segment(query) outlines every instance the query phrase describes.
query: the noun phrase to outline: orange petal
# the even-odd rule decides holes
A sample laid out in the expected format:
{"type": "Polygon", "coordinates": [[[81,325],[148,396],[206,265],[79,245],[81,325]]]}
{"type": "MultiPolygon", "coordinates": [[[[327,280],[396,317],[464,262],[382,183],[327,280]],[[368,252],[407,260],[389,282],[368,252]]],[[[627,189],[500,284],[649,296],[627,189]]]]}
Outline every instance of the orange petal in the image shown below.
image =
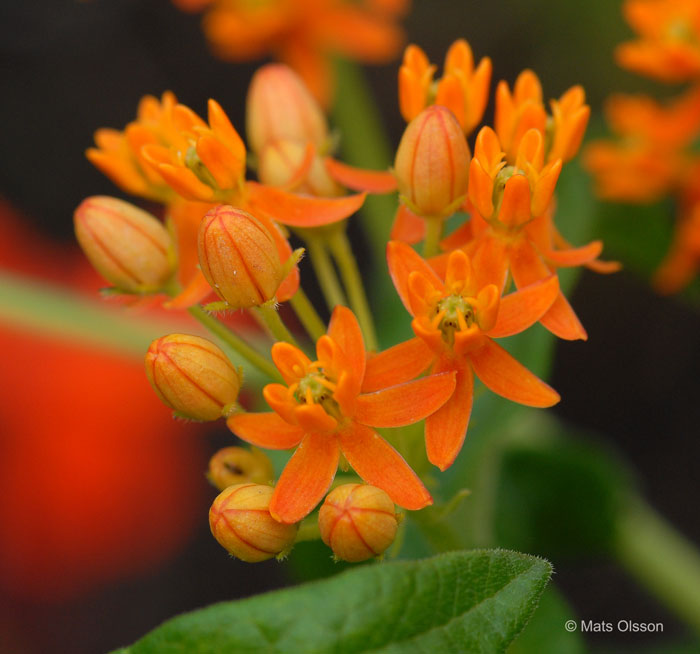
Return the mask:
{"type": "Polygon", "coordinates": [[[287,385],[297,381],[304,376],[311,361],[300,349],[286,342],[278,342],[273,345],[271,351],[272,359],[287,385]]]}
{"type": "Polygon", "coordinates": [[[561,267],[568,267],[579,266],[590,262],[598,257],[602,251],[603,245],[601,241],[594,241],[584,246],[562,250],[550,250],[542,253],[545,258],[554,265],[561,267]]]}
{"type": "Polygon", "coordinates": [[[397,187],[396,179],[390,171],[377,171],[367,170],[347,165],[330,157],[325,157],[324,162],[326,170],[330,176],[342,185],[353,190],[362,191],[366,191],[379,194],[393,192],[397,187]]]}
{"type": "Polygon", "coordinates": [[[555,300],[559,292],[559,284],[556,274],[534,283],[506,296],[501,299],[496,325],[488,333],[489,337],[503,337],[520,333],[542,318],[555,300]]]}
{"type": "Polygon", "coordinates": [[[337,438],[333,435],[309,433],[304,437],[296,451],[287,464],[276,485],[269,507],[270,514],[278,521],[289,525],[298,522],[314,509],[327,491],[336,473],[340,451],[337,438]]]}
{"type": "Polygon", "coordinates": [[[282,419],[278,414],[271,412],[265,413],[237,413],[228,418],[227,425],[232,432],[242,439],[256,446],[268,449],[288,449],[297,446],[304,436],[304,430],[299,427],[291,425],[282,419]]]}
{"type": "Polygon", "coordinates": [[[466,117],[465,96],[463,88],[456,74],[446,73],[438,83],[435,104],[441,105],[450,109],[463,129],[466,127],[466,117]]]}
{"type": "Polygon", "coordinates": [[[415,214],[402,203],[398,208],[392,227],[390,236],[391,240],[402,241],[411,244],[417,243],[421,241],[425,238],[426,228],[426,223],[424,219],[415,214]]]}
{"type": "Polygon", "coordinates": [[[508,276],[509,256],[507,241],[487,233],[482,238],[474,253],[472,260],[476,287],[482,287],[488,284],[495,284],[502,293],[508,276]]]}
{"type": "Polygon", "coordinates": [[[357,379],[358,390],[365,373],[365,348],[361,329],[356,317],[350,309],[342,306],[336,306],[332,313],[327,332],[331,339],[337,343],[343,351],[349,364],[352,368],[352,374],[357,379]]]}
{"type": "Polygon", "coordinates": [[[338,421],[327,413],[320,404],[307,404],[294,407],[293,413],[296,423],[306,432],[312,432],[324,433],[333,432],[338,425],[338,421]]]}
{"type": "Polygon", "coordinates": [[[433,351],[429,348],[421,338],[416,337],[392,347],[368,359],[362,389],[366,393],[375,391],[411,380],[423,372],[435,358],[433,351]]]}
{"type": "Polygon", "coordinates": [[[486,338],[482,347],[470,353],[469,357],[475,374],[490,390],[506,398],[524,405],[538,407],[549,407],[559,402],[560,398],[559,394],[532,373],[515,359],[511,355],[489,338],[486,338]]]}
{"type": "Polygon", "coordinates": [[[209,134],[204,134],[198,138],[196,149],[200,159],[221,189],[235,189],[245,172],[245,161],[237,158],[220,140],[209,134]]]}
{"type": "Polygon", "coordinates": [[[197,270],[194,277],[190,281],[178,295],[163,304],[166,309],[183,309],[188,308],[203,301],[213,290],[200,270],[197,270]]]}
{"type": "Polygon", "coordinates": [[[399,241],[390,241],[387,246],[387,259],[390,275],[397,291],[407,311],[411,312],[410,296],[408,286],[408,278],[411,272],[420,272],[434,287],[441,295],[445,289],[441,280],[427,262],[421,257],[408,245],[399,241]]]}
{"type": "Polygon", "coordinates": [[[357,400],[355,420],[360,423],[377,427],[397,427],[412,424],[421,420],[433,413],[449,399],[455,389],[455,372],[445,372],[437,375],[432,375],[374,392],[360,395],[357,400]]]}
{"type": "Polygon", "coordinates": [[[195,174],[189,169],[182,166],[176,166],[166,163],[161,163],[157,165],[157,170],[169,186],[177,193],[187,200],[207,202],[214,197],[214,190],[199,180],[195,174]]]}
{"type": "Polygon", "coordinates": [[[587,340],[587,333],[565,296],[560,292],[551,307],[540,320],[541,324],[551,332],[560,338],[567,340],[587,340]]]}
{"type": "Polygon", "coordinates": [[[529,181],[525,175],[514,174],[506,183],[501,204],[498,215],[499,220],[504,224],[510,226],[518,226],[524,224],[532,218],[530,201],[531,199],[529,181]]]}
{"type": "Polygon", "coordinates": [[[494,182],[490,175],[485,171],[481,162],[474,157],[470,163],[468,192],[470,201],[483,218],[489,219],[494,212],[493,197],[494,182]]]}
{"type": "Polygon", "coordinates": [[[349,463],[358,475],[368,483],[384,490],[397,505],[409,510],[418,510],[432,504],[432,498],[416,474],[408,465],[399,453],[369,427],[353,422],[338,433],[341,449],[349,463]]]}
{"type": "Polygon", "coordinates": [[[248,192],[248,201],[254,212],[260,211],[280,223],[294,227],[303,227],[308,228],[331,224],[347,218],[358,210],[362,205],[366,196],[364,193],[336,198],[320,198],[297,195],[249,181],[245,184],[248,192]]]}
{"type": "MultiPolygon", "coordinates": [[[[462,447],[467,430],[473,402],[473,374],[470,366],[462,363],[456,369],[456,386],[451,398],[437,411],[426,419],[425,431],[426,451],[429,461],[443,471],[451,466],[462,447]]],[[[439,372],[443,370],[455,370],[455,363],[442,358],[436,366],[433,372],[439,372]]]]}

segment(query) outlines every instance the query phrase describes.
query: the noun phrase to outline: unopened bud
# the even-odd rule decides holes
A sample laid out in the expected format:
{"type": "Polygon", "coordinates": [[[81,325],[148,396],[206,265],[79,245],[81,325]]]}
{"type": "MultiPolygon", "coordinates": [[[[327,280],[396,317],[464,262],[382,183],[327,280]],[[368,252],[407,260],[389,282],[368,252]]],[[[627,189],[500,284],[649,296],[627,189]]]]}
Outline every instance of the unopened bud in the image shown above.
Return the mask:
{"type": "Polygon", "coordinates": [[[285,275],[274,239],[266,227],[252,215],[227,205],[221,205],[208,212],[200,224],[198,236],[198,250],[200,266],[203,274],[218,296],[233,308],[248,308],[261,305],[273,298],[285,275]]]}
{"type": "Polygon", "coordinates": [[[220,348],[206,339],[197,336],[182,334],[172,334],[157,339],[151,343],[145,358],[145,368],[148,379],[161,400],[183,417],[201,421],[210,421],[220,418],[224,410],[236,401],[240,386],[240,375],[220,348]]]}
{"type": "Polygon", "coordinates": [[[251,451],[238,446],[232,446],[221,449],[210,459],[207,476],[211,483],[221,491],[232,485],[250,482],[264,484],[271,482],[274,477],[274,469],[268,456],[256,448],[251,451]]]}
{"type": "Polygon", "coordinates": [[[217,541],[233,556],[247,562],[260,562],[285,553],[294,544],[298,526],[279,523],[270,515],[268,508],[274,490],[271,486],[252,484],[231,485],[216,497],[212,505],[209,514],[210,529],[217,541]]]}
{"type": "Polygon", "coordinates": [[[258,154],[267,144],[280,140],[292,140],[305,144],[310,142],[319,150],[323,149],[328,137],[328,129],[325,117],[320,107],[308,90],[299,76],[290,68],[282,64],[268,64],[259,69],[254,75],[248,92],[246,113],[247,119],[247,135],[250,148],[258,154]]]}
{"type": "Polygon", "coordinates": [[[163,224],[151,214],[127,202],[107,196],[94,196],[84,200],[74,212],[74,224],[77,240],[92,265],[104,278],[120,290],[132,293],[152,293],[161,290],[174,273],[174,259],[171,255],[171,238],[163,224]]]}
{"type": "Polygon", "coordinates": [[[447,217],[457,210],[467,192],[470,152],[463,131],[453,114],[445,107],[433,105],[421,112],[406,128],[397,151],[394,168],[400,195],[413,212],[425,217],[447,217]]]}
{"type": "Polygon", "coordinates": [[[358,562],[380,555],[391,545],[395,538],[398,524],[394,504],[386,492],[373,486],[362,484],[345,484],[334,489],[327,497],[319,512],[319,526],[322,539],[333,551],[337,558],[351,562],[358,562]]]}

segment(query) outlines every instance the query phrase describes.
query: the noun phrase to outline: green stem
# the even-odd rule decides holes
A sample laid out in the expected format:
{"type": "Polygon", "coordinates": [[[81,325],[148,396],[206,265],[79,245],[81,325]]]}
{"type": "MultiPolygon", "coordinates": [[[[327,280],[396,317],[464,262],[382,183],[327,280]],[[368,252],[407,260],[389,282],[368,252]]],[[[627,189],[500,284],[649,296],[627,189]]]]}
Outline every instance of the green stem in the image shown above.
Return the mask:
{"type": "Polygon", "coordinates": [[[364,336],[367,350],[375,351],[379,348],[371,312],[358,266],[345,231],[338,229],[329,236],[328,243],[332,254],[339,267],[343,282],[348,293],[351,307],[356,314],[364,336]]]}
{"type": "Polygon", "coordinates": [[[336,305],[347,305],[346,299],[324,241],[322,237],[315,235],[308,234],[305,237],[310,259],[320,286],[328,307],[331,311],[336,305]]]}
{"type": "Polygon", "coordinates": [[[700,634],[700,554],[696,548],[650,507],[640,501],[628,509],[618,521],[616,548],[618,560],[637,580],[665,602],[667,606],[700,634]]]}
{"type": "Polygon", "coordinates": [[[313,341],[318,340],[322,335],[326,333],[326,327],[315,308],[306,295],[300,286],[289,302],[300,321],[313,341]]]}
{"type": "Polygon", "coordinates": [[[426,236],[423,248],[423,256],[426,258],[437,255],[439,251],[439,243],[442,237],[444,221],[437,218],[426,218],[426,236]]]}
{"type": "Polygon", "coordinates": [[[274,338],[278,341],[284,341],[292,344],[297,345],[296,341],[285,325],[278,313],[276,300],[273,299],[252,309],[259,316],[260,316],[274,338]]]}
{"type": "Polygon", "coordinates": [[[281,379],[281,376],[273,364],[266,358],[213,316],[209,314],[198,304],[189,308],[188,312],[210,331],[213,334],[219,338],[250,363],[269,377],[275,379],[281,379]]]}
{"type": "Polygon", "coordinates": [[[302,522],[297,532],[295,543],[306,541],[317,540],[321,538],[319,525],[317,516],[314,515],[313,517],[302,522]]]}

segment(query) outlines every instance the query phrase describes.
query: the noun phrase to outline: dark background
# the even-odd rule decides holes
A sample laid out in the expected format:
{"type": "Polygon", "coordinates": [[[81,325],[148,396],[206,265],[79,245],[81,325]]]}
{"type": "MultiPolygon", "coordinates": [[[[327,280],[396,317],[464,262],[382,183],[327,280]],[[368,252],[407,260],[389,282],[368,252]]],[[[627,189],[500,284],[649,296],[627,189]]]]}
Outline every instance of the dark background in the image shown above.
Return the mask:
{"type": "MultiPolygon", "coordinates": [[[[71,212],[86,195],[119,193],[82,155],[99,126],[122,127],[133,118],[139,97],[172,89],[181,101],[203,115],[207,97],[216,97],[238,127],[244,125],[243,108],[247,84],[257,64],[224,64],[210,56],[199,27],[199,17],[182,14],[168,2],[129,0],[70,2],[63,0],[2,2],[0,17],[0,194],[25,216],[37,233],[73,248],[71,212]]],[[[555,412],[577,428],[593,430],[631,464],[647,500],[693,541],[700,542],[700,523],[697,519],[697,485],[700,349],[700,316],[687,297],[661,299],[650,290],[646,279],[629,271],[603,277],[584,272],[571,301],[590,335],[587,343],[558,343],[552,384],[564,397],[555,412]]],[[[614,89],[634,90],[648,86],[613,66],[613,45],[629,34],[620,16],[618,3],[603,0],[575,3],[541,0],[482,3],[415,0],[414,10],[405,23],[410,39],[423,47],[433,61],[440,62],[450,42],[462,35],[469,40],[477,59],[488,54],[494,62],[494,79],[513,81],[520,70],[530,66],[540,75],[547,97],[556,97],[573,83],[583,83],[597,120],[604,97],[614,89]]],[[[0,652],[103,652],[132,641],[169,616],[216,601],[249,595],[285,584],[285,568],[273,562],[252,566],[230,560],[209,535],[204,505],[198,534],[179,557],[146,576],[99,589],[64,603],[31,602],[1,595],[0,652]]],[[[665,635],[683,637],[686,630],[611,563],[601,560],[555,562],[558,583],[580,618],[597,620],[631,616],[641,621],[664,621],[665,635]]],[[[396,64],[367,70],[395,145],[403,126],[396,103],[396,64]]],[[[211,431],[211,449],[230,443],[226,432],[211,431]]],[[[610,635],[590,642],[616,643],[610,635]]]]}

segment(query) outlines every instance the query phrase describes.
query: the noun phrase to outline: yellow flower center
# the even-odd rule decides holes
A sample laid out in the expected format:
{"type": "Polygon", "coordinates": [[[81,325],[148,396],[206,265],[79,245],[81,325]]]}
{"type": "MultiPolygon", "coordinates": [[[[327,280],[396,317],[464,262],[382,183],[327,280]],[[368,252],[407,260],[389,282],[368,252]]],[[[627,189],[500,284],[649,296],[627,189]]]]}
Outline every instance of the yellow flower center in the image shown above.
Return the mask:
{"type": "Polygon", "coordinates": [[[441,330],[443,341],[450,347],[454,345],[454,335],[456,331],[465,331],[475,322],[474,310],[471,304],[462,295],[454,294],[438,300],[435,310],[435,315],[432,321],[432,325],[441,330]]]}
{"type": "Polygon", "coordinates": [[[336,388],[336,383],[327,377],[321,367],[319,362],[314,362],[300,379],[293,391],[294,399],[301,404],[320,404],[327,414],[338,420],[342,420],[342,413],[338,404],[333,397],[333,393],[336,388]]]}

